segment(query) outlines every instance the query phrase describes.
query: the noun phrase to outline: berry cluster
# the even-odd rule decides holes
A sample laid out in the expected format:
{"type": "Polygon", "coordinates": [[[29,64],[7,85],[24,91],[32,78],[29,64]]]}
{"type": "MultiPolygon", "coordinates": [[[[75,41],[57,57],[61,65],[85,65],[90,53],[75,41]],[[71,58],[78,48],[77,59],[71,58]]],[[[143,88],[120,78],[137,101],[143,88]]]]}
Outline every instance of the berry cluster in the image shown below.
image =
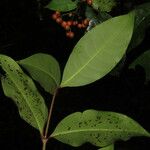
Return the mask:
{"type": "Polygon", "coordinates": [[[62,13],[62,14],[58,11],[55,12],[52,16],[53,20],[54,20],[63,27],[66,31],[66,36],[69,38],[73,38],[74,36],[74,32],[71,30],[75,27],[76,27],[80,29],[84,28],[88,28],[87,27],[89,24],[89,19],[88,19],[82,16],[84,15],[81,13],[82,7],[80,9],[80,7],[82,4],[87,5],[92,5],[92,0],[82,0],[79,2],[79,6],[77,10],[73,12],[67,13],[62,13]]]}
{"type": "Polygon", "coordinates": [[[66,35],[68,38],[72,38],[74,37],[74,33],[71,29],[73,28],[71,27],[76,27],[80,29],[82,28],[86,28],[88,26],[89,22],[89,20],[87,18],[81,19],[78,17],[78,19],[73,19],[75,18],[75,14],[73,13],[62,14],[58,11],[57,11],[53,14],[52,15],[52,19],[54,20],[63,27],[66,31],[66,35]],[[67,14],[67,21],[66,18],[64,21],[63,17],[65,17],[65,19],[67,14]]]}

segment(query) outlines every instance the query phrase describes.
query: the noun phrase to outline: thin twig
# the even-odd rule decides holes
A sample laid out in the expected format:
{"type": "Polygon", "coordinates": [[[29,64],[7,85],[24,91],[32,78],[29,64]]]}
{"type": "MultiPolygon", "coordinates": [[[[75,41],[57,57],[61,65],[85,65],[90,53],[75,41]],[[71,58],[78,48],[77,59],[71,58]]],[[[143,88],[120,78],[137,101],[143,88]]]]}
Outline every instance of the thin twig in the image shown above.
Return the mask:
{"type": "Polygon", "coordinates": [[[44,137],[47,138],[48,131],[50,123],[53,110],[55,99],[58,92],[58,89],[60,88],[57,88],[54,93],[51,104],[49,110],[48,118],[45,131],[44,137]]]}

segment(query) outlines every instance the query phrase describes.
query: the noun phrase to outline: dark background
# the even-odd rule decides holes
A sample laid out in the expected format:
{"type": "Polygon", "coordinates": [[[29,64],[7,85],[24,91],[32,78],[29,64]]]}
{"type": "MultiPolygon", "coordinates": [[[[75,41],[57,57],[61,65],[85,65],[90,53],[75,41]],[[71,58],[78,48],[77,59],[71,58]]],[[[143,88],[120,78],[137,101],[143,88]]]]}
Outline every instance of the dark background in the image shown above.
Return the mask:
{"type": "MultiPolygon", "coordinates": [[[[83,34],[85,32],[78,29],[75,33],[76,35],[74,39],[67,39],[65,35],[65,31],[51,19],[52,12],[43,8],[49,1],[41,1],[41,6],[40,8],[36,0],[0,0],[0,53],[5,54],[16,60],[22,59],[38,52],[47,53],[53,55],[59,62],[62,70],[74,46],[83,34]]],[[[104,78],[92,84],[83,87],[73,88],[67,88],[61,89],[56,99],[55,108],[53,115],[53,122],[50,129],[52,132],[58,122],[67,115],[74,112],[89,109],[105,110],[119,112],[128,115],[137,121],[146,129],[150,132],[149,112],[150,114],[150,84],[144,85],[145,73],[143,68],[137,66],[136,70],[129,70],[125,68],[120,77],[114,77],[110,75],[105,76],[104,78]]],[[[38,131],[30,126],[20,118],[16,107],[12,100],[5,97],[1,87],[0,98],[0,149],[7,150],[11,149],[18,150],[33,150],[31,149],[41,150],[41,143],[38,131]]],[[[136,137],[126,142],[118,141],[115,145],[117,150],[143,150],[150,149],[150,139],[143,137],[136,137]]],[[[74,148],[54,140],[50,140],[47,146],[47,149],[60,150],[88,150],[86,149],[95,150],[98,149],[89,144],[86,144],[78,148],[74,148]]],[[[130,0],[127,1],[121,0],[118,6],[112,13],[114,15],[122,14],[128,11],[133,7],[139,4],[146,2],[146,0],[130,0]]],[[[142,52],[149,48],[149,44],[150,30],[148,29],[144,40],[142,44],[136,48],[136,53],[132,51],[128,57],[127,55],[127,61],[130,62],[142,52]]],[[[51,97],[45,93],[41,88],[40,90],[46,100],[47,104],[49,104],[51,97]]]]}

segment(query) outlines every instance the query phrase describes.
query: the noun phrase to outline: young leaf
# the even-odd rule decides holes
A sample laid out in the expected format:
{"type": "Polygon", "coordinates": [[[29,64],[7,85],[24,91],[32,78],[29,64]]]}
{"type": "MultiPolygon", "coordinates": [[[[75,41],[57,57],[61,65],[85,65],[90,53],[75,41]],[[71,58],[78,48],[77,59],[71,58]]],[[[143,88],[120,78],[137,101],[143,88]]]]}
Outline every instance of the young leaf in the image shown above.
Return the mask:
{"type": "Polygon", "coordinates": [[[73,50],[65,67],[61,84],[61,87],[72,86],[80,86],[88,84],[93,82],[101,78],[111,71],[121,59],[124,55],[131,38],[133,30],[134,22],[134,13],[129,13],[129,14],[113,18],[108,20],[97,26],[85,34],[77,44],[73,50]]]}
{"type": "Polygon", "coordinates": [[[146,81],[149,81],[150,79],[150,51],[147,51],[145,52],[138,57],[129,67],[130,68],[134,68],[137,66],[135,65],[140,65],[141,66],[145,69],[146,75],[146,81]]]}
{"type": "Polygon", "coordinates": [[[73,146],[76,147],[88,142],[99,147],[104,147],[113,144],[115,141],[120,140],[128,140],[130,137],[135,136],[146,136],[150,137],[150,134],[144,129],[136,122],[130,118],[124,115],[112,112],[108,112],[92,110],[87,110],[82,113],[80,112],[73,113],[65,118],[60,122],[51,136],[52,137],[62,142],[73,146]]]}
{"type": "Polygon", "coordinates": [[[24,73],[19,66],[14,60],[9,57],[4,55],[0,55],[0,65],[4,71],[5,73],[5,75],[1,77],[2,85],[4,93],[7,96],[14,100],[19,110],[19,113],[22,119],[23,119],[27,122],[32,126],[39,130],[42,135],[43,128],[47,119],[47,109],[44,100],[37,90],[31,78],[30,78],[25,74],[24,73]]]}
{"type": "Polygon", "coordinates": [[[114,144],[108,146],[98,149],[99,150],[114,150],[114,144]]]}
{"type": "Polygon", "coordinates": [[[51,2],[45,7],[51,10],[57,11],[64,12],[70,11],[76,8],[77,8],[77,1],[67,0],[51,0],[53,1],[49,1],[51,2]]]}
{"type": "Polygon", "coordinates": [[[47,54],[37,53],[39,54],[35,54],[29,57],[19,61],[18,63],[23,67],[29,72],[33,79],[40,83],[40,84],[45,90],[46,91],[51,93],[52,94],[59,85],[60,83],[60,78],[61,78],[59,65],[57,61],[51,56],[47,54]]]}

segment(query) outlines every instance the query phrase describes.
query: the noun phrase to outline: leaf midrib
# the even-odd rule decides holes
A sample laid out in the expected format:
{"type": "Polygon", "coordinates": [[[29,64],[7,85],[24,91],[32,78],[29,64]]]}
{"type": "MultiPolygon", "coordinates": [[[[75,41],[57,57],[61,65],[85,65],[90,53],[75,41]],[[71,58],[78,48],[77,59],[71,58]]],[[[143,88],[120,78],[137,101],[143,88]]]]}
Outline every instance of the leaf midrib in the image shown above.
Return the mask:
{"type": "MultiPolygon", "coordinates": [[[[82,129],[78,130],[74,129],[76,130],[66,131],[61,132],[54,134],[56,133],[53,134],[52,132],[51,137],[61,136],[64,135],[77,133],[84,132],[131,132],[137,134],[135,133],[140,134],[139,132],[131,130],[116,129],[82,129]]],[[[144,132],[143,130],[143,134],[144,136],[144,132]]]]}
{"type": "MultiPolygon", "coordinates": [[[[61,86],[63,87],[66,83],[67,85],[67,81],[68,82],[71,80],[77,75],[90,63],[102,50],[103,49],[104,49],[107,44],[105,44],[109,42],[108,41],[113,40],[116,38],[112,38],[113,37],[115,36],[111,36],[111,38],[109,38],[110,39],[106,41],[108,42],[105,42],[103,47],[94,54],[82,67],[74,74],[67,80],[63,83],[62,84],[61,86]]],[[[111,34],[116,36],[115,37],[118,35],[119,35],[119,33],[123,30],[124,30],[125,27],[126,29],[127,23],[126,26],[125,24],[123,28],[122,26],[122,30],[117,34],[113,33],[115,34],[111,34]]]]}

